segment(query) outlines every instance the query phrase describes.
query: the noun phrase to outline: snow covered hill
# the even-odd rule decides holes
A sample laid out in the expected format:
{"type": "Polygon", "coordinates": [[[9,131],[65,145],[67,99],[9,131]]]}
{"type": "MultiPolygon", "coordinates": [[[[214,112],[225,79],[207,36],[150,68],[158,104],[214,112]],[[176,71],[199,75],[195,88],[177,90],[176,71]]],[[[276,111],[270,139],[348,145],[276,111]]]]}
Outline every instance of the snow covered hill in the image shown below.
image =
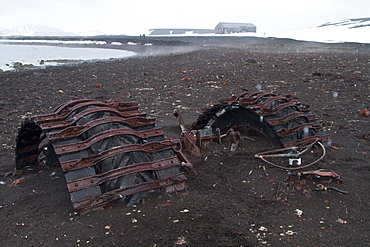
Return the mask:
{"type": "Polygon", "coordinates": [[[61,36],[76,35],[75,33],[65,32],[59,29],[41,25],[26,24],[24,25],[12,28],[0,28],[0,36],[61,36]]]}
{"type": "Polygon", "coordinates": [[[324,24],[318,27],[338,26],[346,26],[349,28],[347,29],[357,28],[366,27],[370,26],[370,17],[368,18],[361,18],[347,19],[343,21],[335,23],[331,23],[329,22],[324,24]]]}
{"type": "Polygon", "coordinates": [[[270,33],[266,34],[266,37],[289,38],[297,40],[311,41],[324,42],[351,42],[366,43],[370,43],[370,18],[355,18],[353,19],[349,19],[338,22],[326,23],[317,27],[299,30],[287,32],[275,33],[270,33]]]}

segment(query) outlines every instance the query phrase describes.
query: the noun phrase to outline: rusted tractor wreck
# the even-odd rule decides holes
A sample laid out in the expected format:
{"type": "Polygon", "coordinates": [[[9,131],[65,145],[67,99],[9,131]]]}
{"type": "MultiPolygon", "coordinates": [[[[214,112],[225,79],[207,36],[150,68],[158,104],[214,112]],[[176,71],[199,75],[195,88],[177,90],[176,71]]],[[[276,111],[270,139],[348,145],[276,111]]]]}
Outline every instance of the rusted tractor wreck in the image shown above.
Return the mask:
{"type": "Polygon", "coordinates": [[[183,120],[179,112],[175,111],[174,114],[178,119],[182,132],[181,137],[181,141],[187,152],[196,156],[201,156],[201,152],[202,146],[206,146],[211,141],[221,143],[222,138],[229,138],[231,145],[230,151],[235,151],[242,138],[238,129],[251,129],[271,138],[277,138],[284,148],[260,153],[255,155],[267,163],[278,168],[291,171],[304,169],[315,164],[324,158],[326,152],[324,147],[331,142],[329,136],[325,134],[322,125],[314,114],[309,110],[309,106],[295,100],[290,96],[279,96],[273,93],[265,92],[251,92],[234,96],[229,99],[222,100],[217,104],[203,110],[203,112],[191,126],[190,130],[187,129],[183,120]],[[322,152],[321,156],[316,160],[302,166],[299,156],[313,148],[320,148],[322,152]],[[290,158],[290,164],[286,166],[279,165],[266,159],[279,157],[290,158]]]}
{"type": "Polygon", "coordinates": [[[166,139],[162,130],[155,127],[156,119],[147,117],[143,111],[139,110],[137,103],[114,101],[103,102],[91,100],[76,100],[59,106],[49,114],[33,117],[26,119],[19,131],[16,146],[16,168],[20,169],[29,165],[60,165],[64,173],[71,200],[75,211],[88,210],[100,207],[114,200],[123,199],[130,205],[141,202],[148,192],[164,188],[167,192],[186,191],[184,169],[191,165],[181,152],[176,151],[176,141],[166,139]]]}
{"type": "Polygon", "coordinates": [[[27,118],[19,130],[16,148],[16,168],[20,169],[29,165],[60,165],[64,173],[71,200],[75,211],[80,211],[98,208],[114,200],[123,199],[129,205],[141,202],[147,193],[163,189],[167,192],[186,191],[185,172],[193,167],[181,151],[184,150],[192,155],[201,156],[203,146],[212,141],[220,143],[223,138],[228,137],[231,144],[231,152],[236,150],[242,138],[239,130],[245,128],[253,129],[272,138],[277,138],[284,148],[255,155],[273,166],[290,171],[301,170],[319,162],[325,155],[325,144],[330,142],[316,116],[309,111],[309,107],[286,96],[278,96],[272,93],[254,92],[246,93],[223,100],[204,111],[188,130],[179,112],[173,112],[179,121],[182,133],[179,140],[168,140],[161,129],[156,127],[154,118],[148,118],[143,111],[139,110],[137,103],[110,100],[105,102],[90,100],[75,100],[59,106],[49,114],[27,118]],[[301,164],[299,156],[313,148],[322,148],[322,154],[317,160],[308,164],[301,164]],[[293,161],[284,166],[268,161],[268,157],[288,157],[293,161]]]}

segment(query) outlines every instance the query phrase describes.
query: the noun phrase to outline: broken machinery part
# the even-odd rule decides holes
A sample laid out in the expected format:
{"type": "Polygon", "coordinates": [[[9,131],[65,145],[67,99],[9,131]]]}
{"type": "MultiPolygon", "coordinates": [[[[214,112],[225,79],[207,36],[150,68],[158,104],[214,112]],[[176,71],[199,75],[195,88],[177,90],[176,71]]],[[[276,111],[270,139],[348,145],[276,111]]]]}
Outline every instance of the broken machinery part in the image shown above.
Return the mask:
{"type": "Polygon", "coordinates": [[[300,170],[315,164],[324,158],[325,154],[325,145],[329,145],[331,139],[325,133],[321,124],[314,114],[310,113],[309,106],[292,99],[291,96],[277,96],[276,94],[267,92],[251,92],[234,96],[229,99],[222,100],[217,104],[203,110],[203,112],[191,126],[188,131],[180,115],[177,111],[173,112],[178,119],[182,130],[181,139],[182,145],[187,152],[196,156],[201,156],[201,150],[203,142],[215,141],[221,143],[222,138],[228,136],[232,144],[231,151],[235,151],[240,140],[240,134],[236,129],[246,128],[251,129],[270,137],[278,139],[285,149],[270,151],[257,154],[256,157],[260,158],[269,164],[287,170],[300,170]],[[301,149],[305,150],[318,147],[322,149],[322,156],[317,160],[306,165],[301,165],[301,160],[297,158],[291,161],[288,166],[283,166],[270,162],[265,159],[267,156],[277,151],[289,151],[291,156],[296,150],[301,149]]]}
{"type": "Polygon", "coordinates": [[[129,205],[142,202],[147,193],[162,190],[167,192],[186,191],[184,170],[191,169],[191,164],[178,149],[179,141],[168,140],[161,129],[155,126],[156,119],[147,117],[143,111],[138,109],[138,104],[134,102],[122,102],[118,100],[99,101],[91,100],[75,100],[59,106],[49,114],[31,117],[25,120],[18,133],[16,147],[16,168],[21,169],[28,165],[59,165],[63,171],[72,203],[75,211],[83,211],[98,208],[114,200],[122,199],[129,205]]]}

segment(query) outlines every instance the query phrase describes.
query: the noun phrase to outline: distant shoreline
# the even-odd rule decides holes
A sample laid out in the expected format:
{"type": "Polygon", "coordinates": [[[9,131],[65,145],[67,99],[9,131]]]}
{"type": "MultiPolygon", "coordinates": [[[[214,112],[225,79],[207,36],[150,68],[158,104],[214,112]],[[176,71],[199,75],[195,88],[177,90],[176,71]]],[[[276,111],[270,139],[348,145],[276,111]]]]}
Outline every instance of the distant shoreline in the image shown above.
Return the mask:
{"type": "MultiPolygon", "coordinates": [[[[300,41],[289,39],[265,38],[245,36],[191,36],[157,37],[119,36],[95,36],[93,37],[7,37],[7,39],[0,39],[0,44],[42,45],[75,48],[89,48],[112,49],[131,51],[136,53],[135,55],[121,58],[117,58],[117,60],[147,57],[152,56],[169,55],[178,53],[189,52],[200,49],[207,49],[216,47],[249,49],[249,51],[258,50],[268,50],[273,53],[308,52],[325,51],[329,52],[335,50],[342,52],[349,50],[353,50],[370,49],[370,44],[352,43],[324,43],[304,41],[300,41]]],[[[81,62],[95,62],[101,59],[88,59],[81,62]]],[[[25,67],[25,69],[32,69],[43,68],[38,65],[33,67],[25,67]]],[[[73,64],[77,62],[57,65],[62,66],[73,64]]]]}

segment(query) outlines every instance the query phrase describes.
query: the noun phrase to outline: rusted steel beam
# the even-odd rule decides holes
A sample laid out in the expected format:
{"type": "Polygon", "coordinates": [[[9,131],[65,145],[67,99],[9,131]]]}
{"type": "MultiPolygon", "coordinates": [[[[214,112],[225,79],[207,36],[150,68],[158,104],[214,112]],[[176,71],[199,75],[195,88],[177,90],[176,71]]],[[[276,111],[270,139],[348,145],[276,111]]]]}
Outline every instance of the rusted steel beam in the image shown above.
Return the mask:
{"type": "Polygon", "coordinates": [[[88,102],[84,102],[77,104],[73,105],[70,109],[63,109],[65,110],[58,113],[56,113],[50,114],[37,116],[33,118],[32,119],[40,124],[48,122],[62,121],[66,119],[70,114],[83,108],[92,107],[90,106],[101,107],[107,107],[111,108],[109,105],[100,101],[86,101],[88,102]]]}
{"type": "Polygon", "coordinates": [[[298,147],[310,144],[311,143],[318,139],[323,143],[329,142],[330,140],[329,136],[327,135],[313,135],[315,136],[311,136],[298,140],[294,141],[290,141],[286,142],[283,143],[284,147],[298,147]]]}
{"type": "Polygon", "coordinates": [[[261,109],[260,115],[264,116],[273,115],[285,108],[291,107],[295,107],[300,110],[303,111],[306,109],[308,110],[308,107],[302,107],[302,105],[300,102],[296,101],[289,101],[291,102],[284,103],[272,109],[266,109],[268,108],[261,109]]]}
{"type": "Polygon", "coordinates": [[[124,119],[128,124],[134,128],[139,127],[151,125],[155,125],[156,123],[156,118],[149,117],[133,116],[134,117],[129,117],[124,119]]]}
{"type": "Polygon", "coordinates": [[[201,140],[200,133],[197,131],[188,131],[186,127],[182,117],[179,112],[176,109],[174,112],[174,116],[178,119],[181,130],[181,135],[180,139],[182,144],[187,152],[190,154],[194,156],[200,157],[202,156],[201,151],[201,140]]]}
{"type": "MultiPolygon", "coordinates": [[[[193,174],[197,174],[193,168],[193,165],[191,163],[184,154],[185,153],[182,153],[180,149],[176,149],[175,146],[174,146],[172,150],[174,150],[173,151],[181,162],[181,170],[188,174],[195,173],[193,174]]],[[[176,145],[177,146],[180,145],[180,142],[176,145]]]]}
{"type": "Polygon", "coordinates": [[[298,176],[311,175],[315,175],[319,177],[329,177],[337,179],[339,182],[343,182],[343,181],[340,175],[332,170],[326,169],[321,169],[317,170],[306,171],[294,172],[289,172],[288,175],[291,176],[298,176]]]}
{"type": "Polygon", "coordinates": [[[230,97],[233,98],[234,98],[234,100],[238,101],[244,98],[251,98],[261,93],[262,92],[244,92],[246,93],[242,93],[234,97],[230,97]]]}
{"type": "Polygon", "coordinates": [[[61,114],[61,112],[65,111],[69,111],[70,108],[77,104],[88,102],[90,102],[95,101],[92,99],[78,99],[80,100],[75,100],[67,102],[58,106],[52,110],[49,114],[45,114],[42,116],[46,116],[56,114],[61,114]]]}
{"type": "Polygon", "coordinates": [[[123,102],[119,100],[112,99],[104,101],[105,102],[112,107],[119,111],[125,111],[138,110],[139,108],[139,107],[138,103],[133,101],[134,102],[123,102]]]}
{"type": "Polygon", "coordinates": [[[127,103],[121,102],[114,100],[105,102],[92,100],[80,100],[76,101],[72,101],[63,105],[62,105],[57,108],[51,113],[33,117],[35,118],[32,119],[40,124],[47,122],[61,121],[66,119],[71,113],[79,110],[80,109],[94,106],[95,107],[108,107],[113,108],[120,112],[138,110],[138,104],[135,102],[131,102],[127,103]]]}
{"type": "MultiPolygon", "coordinates": [[[[107,117],[105,118],[99,118],[87,123],[87,124],[80,126],[71,126],[66,128],[59,132],[53,133],[48,134],[48,139],[51,141],[58,139],[64,139],[73,137],[78,136],[82,134],[88,130],[92,128],[102,124],[113,123],[121,123],[125,125],[129,126],[133,128],[143,126],[145,126],[149,124],[154,124],[155,122],[155,118],[154,121],[146,120],[146,122],[142,121],[143,122],[137,121],[126,121],[129,119],[124,119],[121,117],[107,117]]],[[[143,120],[148,118],[142,118],[143,120]]]]}
{"type": "Polygon", "coordinates": [[[86,140],[81,142],[68,144],[63,145],[54,147],[54,149],[57,155],[60,155],[68,153],[80,151],[85,149],[89,147],[93,144],[98,142],[102,140],[113,136],[126,135],[133,135],[142,138],[147,138],[157,136],[164,135],[164,132],[159,128],[155,128],[157,129],[153,129],[142,131],[135,131],[131,129],[113,129],[102,132],[94,136],[93,136],[86,140]]]}
{"type": "Polygon", "coordinates": [[[139,111],[120,112],[114,109],[115,108],[105,107],[99,107],[95,108],[90,108],[81,112],[77,114],[71,119],[63,121],[59,121],[50,123],[44,123],[40,125],[43,130],[46,130],[63,128],[74,125],[77,121],[86,116],[90,114],[101,112],[105,112],[113,114],[119,117],[128,118],[132,117],[136,117],[145,115],[144,111],[138,110],[139,111]]]}
{"type": "Polygon", "coordinates": [[[153,180],[131,186],[129,187],[121,188],[107,192],[101,195],[84,198],[73,202],[73,206],[76,211],[86,210],[90,210],[92,209],[101,207],[106,204],[115,200],[117,200],[133,194],[154,189],[173,187],[173,192],[178,191],[177,188],[179,188],[182,190],[186,189],[186,185],[174,187],[174,179],[177,179],[180,184],[184,182],[186,179],[183,173],[179,173],[156,180],[153,180]]]}
{"type": "Polygon", "coordinates": [[[100,185],[110,180],[132,173],[144,171],[153,170],[153,171],[167,168],[176,166],[180,166],[179,160],[175,157],[172,157],[164,159],[148,162],[140,163],[128,166],[120,167],[110,171],[92,176],[70,181],[67,182],[68,191],[72,192],[100,185]]]}
{"type": "Polygon", "coordinates": [[[306,123],[298,126],[293,127],[295,128],[285,129],[286,128],[280,129],[277,132],[277,133],[279,137],[288,136],[296,133],[301,131],[305,131],[307,129],[308,132],[310,128],[311,129],[315,129],[316,131],[321,130],[322,130],[322,126],[320,125],[314,125],[310,123],[306,123]]]}
{"type": "Polygon", "coordinates": [[[255,92],[257,93],[252,93],[246,97],[240,98],[238,103],[241,105],[250,105],[255,103],[260,99],[264,97],[275,96],[276,96],[275,94],[271,93],[267,93],[255,92]]]}
{"type": "Polygon", "coordinates": [[[247,93],[247,92],[236,96],[232,96],[228,99],[223,99],[219,100],[219,105],[227,104],[231,104],[237,102],[242,98],[249,98],[249,96],[253,96],[255,94],[253,93],[247,93]]]}
{"type": "Polygon", "coordinates": [[[60,132],[56,132],[48,134],[47,135],[47,139],[50,141],[64,139],[66,139],[78,136],[82,134],[89,129],[89,126],[85,125],[80,125],[82,126],[70,126],[66,128],[61,130],[60,132]]]}
{"type": "Polygon", "coordinates": [[[145,144],[133,144],[115,147],[105,150],[98,154],[94,154],[82,158],[77,160],[72,160],[61,162],[61,167],[65,172],[82,168],[95,165],[100,162],[110,157],[123,153],[138,151],[152,153],[157,151],[161,151],[172,148],[175,143],[170,140],[166,140],[161,142],[152,142],[145,144]]]}
{"type": "Polygon", "coordinates": [[[295,112],[281,118],[271,119],[268,120],[268,121],[270,125],[275,125],[284,124],[288,122],[293,119],[300,117],[303,117],[310,121],[317,120],[316,116],[314,114],[308,115],[303,112],[295,112]]]}
{"type": "MultiPolygon", "coordinates": [[[[165,134],[160,128],[156,128],[148,130],[140,131],[136,131],[132,129],[120,129],[113,129],[107,132],[107,131],[99,133],[97,139],[95,136],[83,142],[62,145],[56,147],[55,149],[60,150],[60,154],[65,153],[63,149],[72,152],[78,151],[87,148],[93,144],[103,139],[116,135],[121,135],[127,134],[136,136],[142,138],[148,138],[156,136],[161,136],[165,134]],[[69,146],[75,146],[80,149],[74,149],[70,150],[69,146]]],[[[73,126],[73,128],[68,130],[65,136],[59,134],[60,132],[56,133],[56,136],[50,133],[51,138],[45,139],[46,141],[40,139],[40,142],[38,152],[39,154],[46,147],[49,141],[61,140],[79,136],[86,131],[91,128],[88,126],[85,125],[81,126],[73,126]],[[69,133],[74,130],[82,132],[83,133],[69,133]],[[60,137],[57,140],[56,137],[60,137]]]]}
{"type": "Polygon", "coordinates": [[[181,135],[180,139],[186,151],[190,154],[197,157],[201,157],[202,156],[201,151],[201,137],[199,132],[197,131],[192,131],[190,132],[182,132],[181,135]]]}
{"type": "Polygon", "coordinates": [[[272,97],[268,99],[261,104],[251,105],[247,107],[250,109],[265,109],[268,105],[277,100],[279,100],[287,102],[290,101],[286,99],[286,97],[279,96],[275,96],[273,97],[272,97]]]}

